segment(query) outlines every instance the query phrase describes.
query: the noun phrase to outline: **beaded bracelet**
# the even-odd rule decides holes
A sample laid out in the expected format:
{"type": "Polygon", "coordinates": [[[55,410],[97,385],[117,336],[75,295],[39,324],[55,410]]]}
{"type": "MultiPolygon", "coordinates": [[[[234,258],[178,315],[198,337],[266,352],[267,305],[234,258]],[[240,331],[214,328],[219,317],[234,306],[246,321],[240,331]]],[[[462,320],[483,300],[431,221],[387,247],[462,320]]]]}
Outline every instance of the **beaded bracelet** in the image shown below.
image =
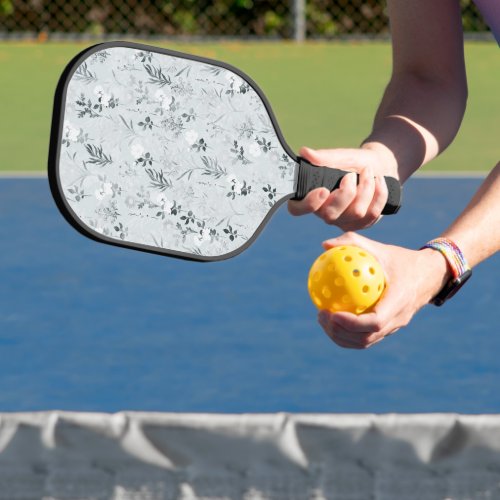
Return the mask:
{"type": "Polygon", "coordinates": [[[453,296],[470,277],[472,273],[471,269],[459,247],[451,240],[447,238],[436,238],[425,244],[421,249],[430,248],[439,251],[445,258],[451,270],[453,277],[445,286],[441,291],[431,302],[438,306],[442,305],[445,301],[453,296]]]}
{"type": "Polygon", "coordinates": [[[447,238],[436,238],[425,244],[422,248],[431,248],[440,252],[446,259],[451,269],[454,278],[461,276],[470,269],[470,268],[460,248],[451,240],[447,238]]]}

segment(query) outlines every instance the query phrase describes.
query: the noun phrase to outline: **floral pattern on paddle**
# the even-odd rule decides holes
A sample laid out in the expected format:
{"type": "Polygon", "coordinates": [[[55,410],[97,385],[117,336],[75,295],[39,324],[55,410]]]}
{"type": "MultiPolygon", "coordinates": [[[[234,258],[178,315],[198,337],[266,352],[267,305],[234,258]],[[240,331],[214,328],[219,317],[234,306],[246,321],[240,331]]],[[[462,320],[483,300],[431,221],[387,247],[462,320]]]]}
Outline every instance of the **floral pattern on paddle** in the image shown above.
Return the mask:
{"type": "Polygon", "coordinates": [[[165,53],[122,47],[107,47],[91,54],[75,69],[67,85],[58,161],[59,182],[65,199],[74,213],[88,228],[113,240],[194,256],[215,257],[234,252],[253,236],[273,206],[293,193],[297,164],[283,147],[262,98],[241,76],[224,67],[165,53]]]}

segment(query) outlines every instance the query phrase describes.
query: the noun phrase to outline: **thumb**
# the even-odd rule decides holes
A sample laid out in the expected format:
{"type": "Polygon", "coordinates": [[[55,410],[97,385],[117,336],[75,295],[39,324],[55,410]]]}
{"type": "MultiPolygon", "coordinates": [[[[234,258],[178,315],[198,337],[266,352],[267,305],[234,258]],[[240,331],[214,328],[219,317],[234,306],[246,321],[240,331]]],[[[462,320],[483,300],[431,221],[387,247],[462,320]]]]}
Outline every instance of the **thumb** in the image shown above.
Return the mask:
{"type": "Polygon", "coordinates": [[[356,246],[365,250],[372,255],[380,264],[384,270],[384,275],[388,266],[386,245],[351,231],[352,232],[347,232],[337,237],[322,242],[322,246],[326,251],[334,247],[343,246],[356,246]]]}
{"type": "Polygon", "coordinates": [[[308,147],[301,147],[299,151],[299,155],[314,165],[319,166],[323,166],[323,159],[322,161],[323,156],[318,151],[308,147]]]}
{"type": "Polygon", "coordinates": [[[327,250],[336,246],[349,245],[353,245],[362,247],[369,251],[370,251],[370,246],[371,241],[364,237],[354,232],[346,232],[339,236],[334,238],[329,239],[323,242],[322,246],[327,250]]]}
{"type": "Polygon", "coordinates": [[[339,168],[346,167],[355,171],[358,171],[365,159],[362,151],[354,149],[338,148],[334,149],[320,149],[316,150],[308,147],[302,147],[298,154],[313,164],[319,166],[326,166],[339,168]]]}

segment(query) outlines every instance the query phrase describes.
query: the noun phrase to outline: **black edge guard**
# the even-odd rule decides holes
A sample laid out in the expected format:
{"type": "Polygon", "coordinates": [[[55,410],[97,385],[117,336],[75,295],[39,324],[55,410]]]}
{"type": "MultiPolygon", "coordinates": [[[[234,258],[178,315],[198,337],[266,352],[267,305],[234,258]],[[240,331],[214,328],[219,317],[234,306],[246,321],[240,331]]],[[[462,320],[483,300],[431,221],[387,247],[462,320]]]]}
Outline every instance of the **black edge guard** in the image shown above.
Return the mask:
{"type": "MultiPolygon", "coordinates": [[[[348,172],[339,169],[322,166],[315,166],[303,158],[298,157],[299,169],[297,183],[297,190],[293,200],[302,200],[310,191],[323,186],[332,191],[338,188],[342,179],[348,172]]],[[[388,190],[388,200],[382,212],[383,215],[396,214],[401,206],[402,190],[400,183],[396,178],[384,176],[388,190]]],[[[359,175],[357,175],[357,182],[359,182],[359,175]]]]}

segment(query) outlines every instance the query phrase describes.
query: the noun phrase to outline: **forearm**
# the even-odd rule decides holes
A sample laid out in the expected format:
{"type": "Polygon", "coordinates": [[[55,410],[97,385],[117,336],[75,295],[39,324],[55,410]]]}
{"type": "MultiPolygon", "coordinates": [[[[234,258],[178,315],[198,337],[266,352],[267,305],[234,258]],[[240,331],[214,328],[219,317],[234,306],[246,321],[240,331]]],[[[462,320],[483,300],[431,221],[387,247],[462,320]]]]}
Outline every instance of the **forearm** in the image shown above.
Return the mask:
{"type": "Polygon", "coordinates": [[[434,158],[452,142],[460,126],[465,109],[467,92],[465,82],[428,81],[416,75],[407,74],[394,75],[386,90],[376,115],[372,132],[363,144],[362,148],[375,149],[382,155],[392,174],[397,175],[403,183],[418,168],[434,158]]]}
{"type": "Polygon", "coordinates": [[[471,267],[476,265],[500,250],[500,161],[489,174],[463,212],[441,236],[452,239],[460,247],[471,267]]]}
{"type": "Polygon", "coordinates": [[[459,0],[414,0],[408,1],[388,0],[387,5],[391,28],[393,69],[391,81],[387,87],[375,118],[372,133],[364,142],[364,148],[375,149],[379,152],[384,162],[404,181],[420,166],[433,158],[447,147],[456,135],[465,110],[467,92],[460,4],[459,0]]]}
{"type": "MultiPolygon", "coordinates": [[[[442,233],[441,237],[449,238],[461,249],[470,267],[473,267],[500,250],[500,164],[499,162],[482,184],[468,205],[456,220],[442,233]]],[[[431,249],[427,248],[420,251],[423,261],[421,268],[426,270],[421,277],[420,289],[424,302],[430,301],[443,287],[452,276],[451,270],[442,254],[431,249]]]]}

